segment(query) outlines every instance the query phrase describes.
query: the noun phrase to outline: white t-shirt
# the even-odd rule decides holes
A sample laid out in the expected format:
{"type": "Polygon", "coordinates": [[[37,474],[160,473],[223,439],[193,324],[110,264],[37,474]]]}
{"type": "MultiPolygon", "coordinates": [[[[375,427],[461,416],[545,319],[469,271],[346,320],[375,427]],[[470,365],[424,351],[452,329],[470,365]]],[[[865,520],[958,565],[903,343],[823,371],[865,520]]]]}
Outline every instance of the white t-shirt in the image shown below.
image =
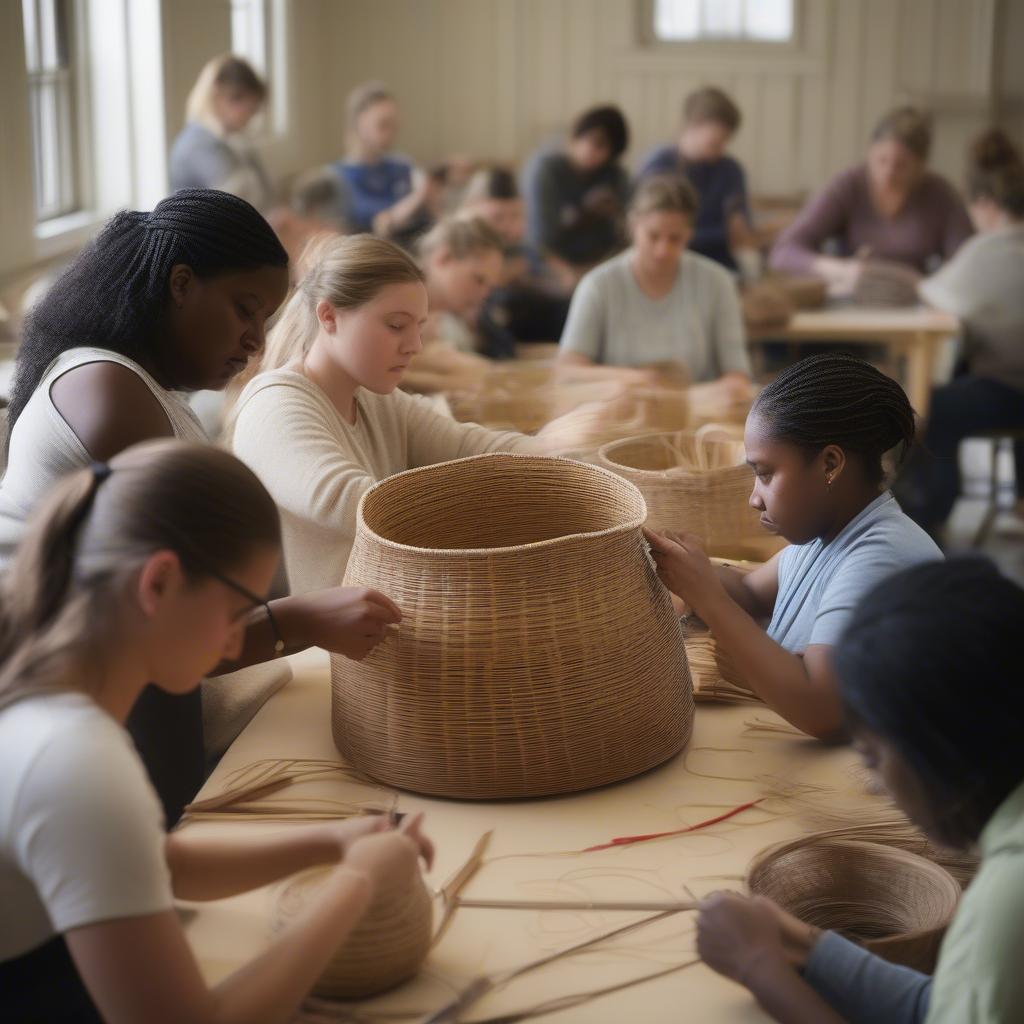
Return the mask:
{"type": "Polygon", "coordinates": [[[676,279],[670,291],[660,299],[652,299],[641,290],[631,268],[632,250],[626,251],[588,272],[579,283],[573,296],[560,343],[561,351],[579,353],[597,363],[622,366],[640,366],[669,361],[685,363],[695,383],[711,381],[729,372],[751,373],[737,288],[730,274],[715,262],[691,251],[682,254],[676,279]]]}
{"type": "Polygon", "coordinates": [[[147,915],[173,907],[170,876],[164,853],[165,830],[160,804],[126,731],[85,694],[65,693],[27,697],[0,711],[0,961],[12,959],[73,928],[106,920],[147,915]]]}

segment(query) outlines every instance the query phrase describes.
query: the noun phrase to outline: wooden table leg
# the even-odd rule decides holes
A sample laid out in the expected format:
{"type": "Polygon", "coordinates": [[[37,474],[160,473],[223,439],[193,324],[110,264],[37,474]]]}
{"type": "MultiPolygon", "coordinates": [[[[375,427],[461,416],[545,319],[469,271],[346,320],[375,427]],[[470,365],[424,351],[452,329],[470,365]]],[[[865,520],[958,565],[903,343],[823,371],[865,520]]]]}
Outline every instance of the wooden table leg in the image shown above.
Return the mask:
{"type": "Polygon", "coordinates": [[[939,340],[928,331],[918,331],[908,336],[904,345],[906,360],[906,375],[905,388],[913,408],[920,418],[926,418],[928,411],[932,387],[935,362],[935,347],[939,340]]]}

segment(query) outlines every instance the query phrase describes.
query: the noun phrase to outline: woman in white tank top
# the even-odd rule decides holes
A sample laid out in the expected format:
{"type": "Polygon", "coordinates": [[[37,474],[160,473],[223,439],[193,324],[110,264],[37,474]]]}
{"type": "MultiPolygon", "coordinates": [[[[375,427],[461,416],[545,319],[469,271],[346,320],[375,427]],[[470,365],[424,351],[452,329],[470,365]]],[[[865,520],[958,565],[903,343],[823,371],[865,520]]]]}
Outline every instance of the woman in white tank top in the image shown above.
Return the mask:
{"type": "MultiPolygon", "coordinates": [[[[62,474],[93,461],[105,461],[134,443],[159,437],[207,440],[184,397],[189,391],[222,389],[264,347],[266,322],[283,300],[288,288],[288,256],[265,219],[244,200],[213,190],[183,190],[160,202],[152,212],[125,211],[116,215],[28,314],[19,351],[8,421],[8,469],[0,485],[0,566],[9,558],[39,500],[62,474]]],[[[283,652],[318,646],[361,659],[383,638],[387,625],[400,619],[399,609],[382,594],[334,587],[314,594],[283,598],[271,604],[281,635],[279,643],[266,616],[249,626],[240,657],[224,671],[270,660],[283,652]]],[[[168,697],[150,689],[139,699],[129,723],[172,825],[201,784],[204,772],[202,713],[198,691],[185,697],[168,697]]]]}

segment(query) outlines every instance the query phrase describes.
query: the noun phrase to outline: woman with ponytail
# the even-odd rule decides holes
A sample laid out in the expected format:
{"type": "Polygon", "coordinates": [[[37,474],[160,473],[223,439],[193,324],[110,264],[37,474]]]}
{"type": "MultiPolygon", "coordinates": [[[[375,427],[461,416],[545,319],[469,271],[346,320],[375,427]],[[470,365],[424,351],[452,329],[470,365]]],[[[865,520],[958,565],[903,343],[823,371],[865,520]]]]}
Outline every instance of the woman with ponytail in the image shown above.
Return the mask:
{"type": "Polygon", "coordinates": [[[780,715],[810,735],[829,740],[841,734],[842,716],[830,655],[861,596],[881,579],[902,568],[943,557],[934,542],[901,511],[892,494],[884,488],[883,455],[895,449],[900,459],[914,439],[914,413],[901,386],[867,363],[845,354],[809,357],[788,368],[760,392],[747,419],[744,438],[747,460],[756,475],[749,505],[761,512],[762,522],[791,544],[746,576],[729,567],[715,568],[692,535],[662,536],[647,531],[659,573],[667,587],[702,618],[734,664],[742,681],[780,715]]]}
{"type": "Polygon", "coordinates": [[[340,943],[356,925],[378,887],[403,883],[416,868],[417,856],[433,857],[416,818],[396,832],[382,815],[299,829],[268,838],[193,839],[188,832],[166,836],[159,803],[123,726],[129,710],[149,680],[169,694],[186,694],[217,661],[238,656],[246,624],[262,607],[280,555],[278,511],[257,478],[231,455],[211,446],[164,440],[136,446],[109,460],[68,474],[41,503],[0,586],[0,986],[5,1022],[145,1024],[250,1024],[288,1021],[340,943]],[[317,864],[336,864],[317,906],[257,958],[211,989],[202,979],[172,901],[214,899],[241,893],[317,864]]]}
{"type": "MultiPolygon", "coordinates": [[[[966,242],[949,263],[921,284],[920,293],[927,303],[955,314],[962,322],[962,364],[953,381],[933,391],[923,442],[896,491],[906,511],[929,532],[940,533],[960,493],[958,449],[963,438],[993,431],[1024,429],[1024,182],[1024,162],[1019,151],[1001,129],[987,131],[972,145],[967,185],[969,211],[978,233],[966,242]]],[[[1024,443],[1015,445],[1018,510],[1024,515],[1024,443]]]]}
{"type": "MultiPolygon", "coordinates": [[[[422,333],[428,317],[428,293],[423,272],[410,256],[392,243],[367,235],[325,239],[309,257],[309,270],[290,299],[271,334],[260,371],[246,386],[234,408],[233,450],[257,473],[281,508],[285,558],[294,594],[341,582],[355,533],[357,506],[362,495],[378,480],[408,469],[487,452],[504,451],[548,452],[552,447],[545,438],[490,430],[443,415],[429,400],[396,390],[412,358],[423,349],[422,333]]],[[[555,438],[573,412],[546,427],[555,438]]]]}
{"type": "MultiPolygon", "coordinates": [[[[160,202],[152,212],[118,213],[28,314],[19,350],[9,415],[8,466],[0,487],[0,567],[8,561],[42,497],[62,475],[96,460],[105,460],[135,443],[162,436],[202,442],[207,437],[187,402],[187,392],[222,388],[264,347],[266,322],[283,300],[288,287],[287,256],[267,222],[246,201],[219,191],[184,190],[160,202]]],[[[130,724],[172,824],[202,783],[205,767],[200,692],[174,698],[151,688],[137,704],[130,724]]],[[[400,617],[397,608],[381,594],[337,588],[326,593],[278,600],[273,605],[287,652],[315,645],[358,658],[366,655],[383,636],[386,625],[400,617]]],[[[265,616],[251,622],[232,670],[268,660],[280,653],[265,616]]]]}

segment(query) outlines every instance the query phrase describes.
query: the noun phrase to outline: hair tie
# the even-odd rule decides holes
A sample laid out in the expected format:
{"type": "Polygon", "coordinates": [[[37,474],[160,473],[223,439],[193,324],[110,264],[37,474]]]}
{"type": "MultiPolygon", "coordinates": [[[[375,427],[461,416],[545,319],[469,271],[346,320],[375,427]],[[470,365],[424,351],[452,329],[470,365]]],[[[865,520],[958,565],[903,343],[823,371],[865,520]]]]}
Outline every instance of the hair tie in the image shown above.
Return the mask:
{"type": "Polygon", "coordinates": [[[112,474],[112,468],[105,462],[99,462],[95,461],[90,464],[90,468],[97,486],[107,479],[112,474]]]}

